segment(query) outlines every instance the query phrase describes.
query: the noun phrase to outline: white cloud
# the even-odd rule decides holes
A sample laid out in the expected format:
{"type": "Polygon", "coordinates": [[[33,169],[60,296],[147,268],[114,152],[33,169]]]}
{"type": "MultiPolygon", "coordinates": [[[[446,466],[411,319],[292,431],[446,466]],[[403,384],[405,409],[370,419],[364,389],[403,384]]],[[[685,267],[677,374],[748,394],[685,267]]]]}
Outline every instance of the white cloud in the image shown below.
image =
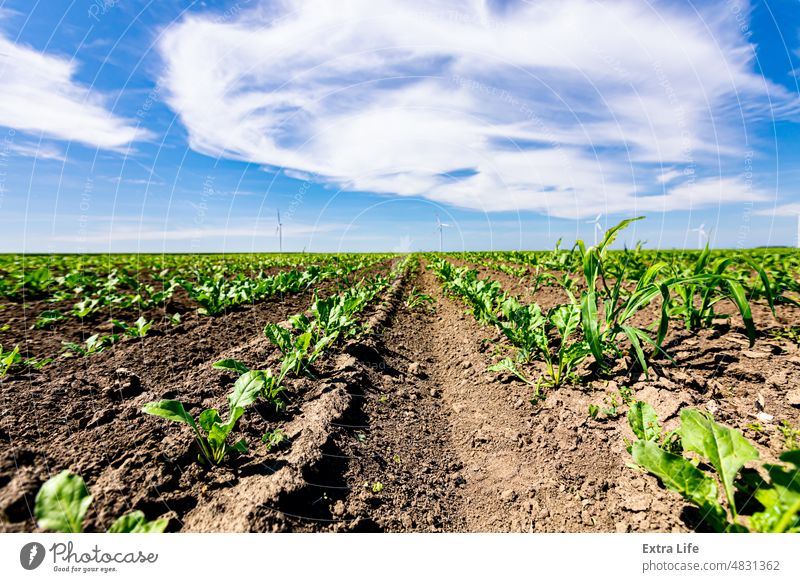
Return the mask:
{"type": "Polygon", "coordinates": [[[765,198],[739,179],[745,132],[752,122],[772,115],[797,116],[797,98],[754,72],[753,50],[742,35],[736,18],[748,14],[714,6],[698,14],[694,9],[622,0],[610,2],[568,0],[558,3],[524,2],[494,14],[483,2],[358,0],[304,0],[292,2],[265,2],[233,21],[221,21],[213,15],[192,15],[165,30],[159,47],[165,63],[162,81],[168,101],[188,130],[190,146],[204,154],[253,162],[348,189],[421,196],[462,207],[490,211],[529,209],[563,217],[653,209],[674,210],[765,198]],[[448,178],[446,174],[470,168],[468,177],[448,178]],[[696,169],[697,174],[678,179],[684,168],[696,169]]]}
{"type": "Polygon", "coordinates": [[[20,156],[34,158],[41,160],[52,160],[62,162],[66,160],[64,153],[55,145],[47,143],[36,144],[24,142],[18,143],[12,141],[8,145],[9,150],[15,154],[20,156]]]}
{"type": "Polygon", "coordinates": [[[149,138],[148,132],[138,129],[133,123],[110,112],[103,96],[73,80],[77,65],[68,59],[43,53],[13,42],[0,33],[0,125],[24,132],[43,135],[54,139],[77,142],[102,149],[121,150],[133,141],[149,138]]]}
{"type": "Polygon", "coordinates": [[[764,216],[789,217],[793,217],[800,214],[800,202],[796,203],[789,203],[777,206],[773,208],[763,209],[755,212],[755,214],[764,216]]]}

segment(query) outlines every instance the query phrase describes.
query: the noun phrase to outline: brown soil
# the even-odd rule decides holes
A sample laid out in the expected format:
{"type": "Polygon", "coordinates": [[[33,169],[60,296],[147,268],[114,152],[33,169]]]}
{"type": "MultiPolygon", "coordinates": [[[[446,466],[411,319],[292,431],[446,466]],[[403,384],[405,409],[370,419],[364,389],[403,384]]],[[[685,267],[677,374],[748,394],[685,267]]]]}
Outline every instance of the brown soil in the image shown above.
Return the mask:
{"type": "MultiPolygon", "coordinates": [[[[240,425],[252,450],[225,466],[206,471],[196,463],[189,429],[139,413],[143,402],[179,397],[198,413],[200,406],[224,406],[234,376],[210,366],[217,358],[235,357],[252,366],[274,365],[278,356],[260,332],[266,322],[279,322],[309,306],[309,295],[276,299],[136,342],[126,342],[94,357],[66,362],[31,375],[3,380],[0,436],[7,444],[0,458],[0,506],[6,531],[30,531],[35,527],[30,516],[34,495],[45,478],[66,467],[82,475],[95,498],[87,529],[102,531],[116,516],[131,509],[143,509],[149,518],[169,517],[172,531],[687,531],[697,527],[697,516],[678,496],[661,488],[655,479],[629,468],[624,438],[632,438],[622,408],[619,416],[592,421],[587,412],[589,404],[600,404],[621,386],[632,386],[635,398],[650,402],[671,428],[682,406],[703,407],[756,442],[765,458],[774,458],[785,445],[776,425],[783,419],[800,426],[800,411],[788,405],[785,392],[800,386],[800,353],[796,344],[762,337],[752,349],[736,324],[691,335],[675,326],[667,339],[677,365],[656,365],[647,379],[628,362],[622,362],[610,376],[552,390],[542,402],[531,404],[531,388],[516,379],[486,370],[506,348],[496,331],[476,323],[463,304],[445,295],[429,270],[396,282],[381,303],[366,313],[371,332],[329,353],[314,369],[316,378],[290,381],[291,403],[281,415],[260,405],[240,425]],[[265,430],[279,427],[289,436],[289,444],[269,453],[259,441],[265,430]],[[413,286],[435,298],[433,307],[408,308],[404,301],[413,286]],[[773,419],[754,432],[759,399],[773,419]]],[[[761,327],[777,326],[763,305],[754,313],[761,327]]],[[[781,305],[779,314],[786,324],[800,321],[797,311],[781,305]]],[[[543,289],[536,299],[543,303],[560,300],[543,289]]],[[[489,275],[507,284],[500,272],[489,275]]]]}

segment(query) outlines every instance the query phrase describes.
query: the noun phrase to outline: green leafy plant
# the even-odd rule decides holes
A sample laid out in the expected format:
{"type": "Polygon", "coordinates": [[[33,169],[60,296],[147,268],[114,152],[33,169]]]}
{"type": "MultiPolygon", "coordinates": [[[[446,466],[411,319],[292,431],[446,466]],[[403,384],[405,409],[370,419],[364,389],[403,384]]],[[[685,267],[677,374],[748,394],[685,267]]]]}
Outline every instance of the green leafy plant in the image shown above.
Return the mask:
{"type": "Polygon", "coordinates": [[[784,419],[778,426],[777,428],[784,438],[784,447],[789,450],[800,448],[800,428],[794,428],[790,422],[784,419]]]}
{"type": "Polygon", "coordinates": [[[261,440],[266,444],[266,450],[269,452],[276,448],[280,447],[284,443],[288,441],[288,437],[281,428],[277,428],[271,431],[266,431],[261,440]]]}
{"type": "Polygon", "coordinates": [[[102,304],[100,298],[92,297],[94,298],[87,298],[75,304],[72,309],[72,314],[78,318],[84,318],[98,311],[102,308],[102,304]]]}
{"type": "Polygon", "coordinates": [[[34,325],[35,329],[41,329],[57,323],[66,319],[66,315],[57,310],[46,310],[40,313],[34,325]]]}
{"type": "Polygon", "coordinates": [[[664,486],[678,493],[700,509],[702,519],[718,532],[752,531],[769,532],[800,532],[800,450],[785,452],[780,458],[786,465],[765,464],[762,468],[768,475],[767,481],[753,473],[740,474],[745,464],[758,459],[759,453],[740,432],[717,423],[707,415],[693,409],[683,409],[680,414],[681,426],[676,430],[683,453],[695,453],[706,465],[702,465],[678,452],[671,452],[664,447],[664,438],[653,409],[641,403],[636,403],[629,418],[634,433],[639,438],[629,446],[635,462],[658,478],[664,486]],[[748,516],[741,515],[735,497],[737,488],[760,501],[763,509],[748,516]],[[726,502],[721,502],[719,496],[720,485],[726,502]]]}
{"type": "Polygon", "coordinates": [[[265,370],[251,371],[247,365],[240,361],[235,359],[224,359],[214,363],[212,367],[218,369],[226,369],[237,373],[240,377],[251,372],[257,372],[258,376],[258,380],[262,385],[260,393],[263,398],[279,410],[283,407],[283,401],[279,398],[284,389],[281,383],[282,378],[274,376],[271,370],[265,370]]]}
{"type": "Polygon", "coordinates": [[[413,310],[421,308],[424,309],[431,308],[435,301],[433,297],[413,287],[410,292],[408,297],[405,303],[406,307],[413,310]]]}
{"type": "Polygon", "coordinates": [[[142,338],[146,336],[154,321],[148,321],[141,315],[131,326],[117,319],[112,320],[112,324],[116,327],[122,330],[125,335],[134,338],[142,338]]]}
{"type": "MultiPolygon", "coordinates": [[[[44,483],[37,494],[35,502],[35,516],[38,526],[45,530],[64,533],[83,533],[83,523],[87,512],[92,502],[92,498],[82,478],[68,470],[64,470],[44,483]]],[[[168,519],[147,521],[143,512],[137,510],[118,518],[108,529],[108,533],[162,533],[168,525],[168,519]]]]}
{"type": "MultiPolygon", "coordinates": [[[[670,306],[670,316],[683,317],[687,329],[696,330],[705,327],[711,327],[717,319],[726,319],[730,316],[717,313],[714,308],[717,303],[727,300],[733,303],[740,313],[751,347],[756,339],[756,331],[747,292],[735,275],[730,275],[726,272],[733,262],[733,257],[721,258],[712,264],[708,244],[695,263],[692,272],[688,277],[677,278],[673,286],[679,299],[670,306]]],[[[770,308],[774,314],[774,300],[768,276],[762,268],[749,261],[748,263],[758,272],[770,308]]]]}
{"type": "Polygon", "coordinates": [[[9,352],[4,351],[2,345],[0,345],[0,378],[5,377],[12,367],[22,362],[23,358],[20,354],[19,346],[16,346],[9,352]]]}
{"type": "Polygon", "coordinates": [[[83,357],[98,353],[103,351],[118,341],[119,336],[115,334],[101,337],[99,334],[94,334],[85,340],[83,344],[78,344],[74,342],[62,342],[65,356],[79,356],[83,357]]]}
{"type": "Polygon", "coordinates": [[[280,380],[290,373],[297,376],[304,371],[310,374],[308,367],[323,353],[325,349],[333,340],[334,336],[327,336],[317,339],[315,331],[310,325],[304,332],[296,336],[288,329],[276,324],[268,324],[264,330],[265,336],[280,350],[284,357],[281,365],[280,380]]]}
{"type": "Polygon", "coordinates": [[[233,392],[228,396],[229,414],[227,421],[223,421],[216,409],[203,410],[196,421],[185,409],[179,400],[164,400],[145,404],[142,409],[144,413],[187,424],[192,428],[196,442],[199,448],[199,459],[210,465],[219,465],[227,455],[233,452],[244,453],[248,450],[246,440],[242,438],[232,445],[228,445],[228,439],[246,408],[254,402],[259,394],[263,392],[267,381],[264,371],[248,371],[240,376],[235,383],[233,392]]]}

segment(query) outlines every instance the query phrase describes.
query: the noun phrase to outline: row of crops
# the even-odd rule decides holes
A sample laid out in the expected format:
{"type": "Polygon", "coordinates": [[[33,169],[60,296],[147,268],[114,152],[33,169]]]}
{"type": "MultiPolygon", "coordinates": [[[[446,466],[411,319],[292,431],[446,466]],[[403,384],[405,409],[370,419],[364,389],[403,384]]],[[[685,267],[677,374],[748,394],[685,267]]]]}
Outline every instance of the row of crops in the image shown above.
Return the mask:
{"type": "MultiPolygon", "coordinates": [[[[798,305],[798,255],[796,251],[712,252],[645,252],[639,248],[612,253],[608,247],[631,221],[624,221],[607,232],[599,244],[588,248],[579,240],[573,250],[548,253],[469,253],[442,257],[430,254],[429,263],[447,293],[467,304],[477,321],[500,330],[509,354],[488,368],[493,371],[509,373],[530,386],[534,406],[548,391],[566,384],[580,385],[590,378],[612,377],[611,370],[630,355],[628,377],[649,376],[655,363],[665,367],[675,362],[664,342],[672,325],[691,331],[714,327],[732,316],[719,310],[720,304],[730,304],[751,347],[760,335],[754,323],[751,304],[762,300],[775,317],[777,304],[798,305]],[[503,288],[502,282],[481,274],[471,263],[523,280],[535,299],[528,303],[503,288]],[[536,292],[545,285],[560,288],[564,301],[542,307],[536,300],[536,292]]],[[[665,432],[652,406],[638,400],[629,387],[623,386],[611,406],[615,415],[619,406],[628,405],[628,423],[637,440],[627,443],[627,451],[635,465],[657,477],[662,484],[699,508],[703,521],[716,531],[800,532],[800,449],[794,448],[780,454],[780,463],[761,462],[756,471],[743,469],[759,459],[759,451],[739,431],[716,422],[709,414],[689,407],[681,411],[679,428],[665,432]],[[743,499],[760,503],[759,509],[742,516],[743,499]]],[[[594,418],[601,412],[598,406],[590,405],[588,415],[594,418]]],[[[796,329],[790,327],[781,331],[790,336],[796,329]]]]}
{"type": "MultiPolygon", "coordinates": [[[[341,286],[349,285],[357,273],[387,260],[390,255],[290,255],[249,258],[243,255],[222,256],[154,255],[114,255],[109,257],[93,256],[5,256],[0,259],[0,300],[22,305],[34,330],[54,330],[70,321],[81,325],[108,319],[112,332],[90,334],[80,342],[63,340],[62,356],[86,356],[103,351],[123,338],[140,338],[146,336],[156,322],[173,326],[180,325],[183,311],[175,308],[177,292],[183,292],[186,308],[204,316],[216,316],[236,307],[261,301],[269,297],[296,293],[313,288],[326,281],[334,281],[341,286]]],[[[51,355],[23,353],[19,345],[0,345],[0,375],[39,368],[53,361],[51,355]]],[[[0,325],[0,331],[9,331],[10,324],[0,325]]]]}
{"type": "MultiPolygon", "coordinates": [[[[415,262],[408,257],[396,261],[388,275],[367,275],[342,286],[341,290],[322,298],[315,293],[309,309],[291,316],[285,322],[268,324],[262,332],[280,354],[273,368],[251,369],[242,361],[230,358],[217,361],[212,367],[231,372],[238,376],[227,397],[227,411],[207,407],[194,416],[181,400],[169,399],[146,403],[141,410],[144,414],[190,426],[197,454],[197,463],[209,468],[225,463],[232,456],[248,454],[248,441],[238,433],[239,422],[256,404],[282,411],[293,391],[292,380],[313,376],[312,365],[321,357],[345,341],[366,333],[368,328],[363,319],[363,312],[394,282],[398,282],[415,262]]],[[[92,501],[89,490],[80,476],[65,470],[45,482],[35,498],[35,520],[43,530],[70,533],[81,532],[92,501]]],[[[143,533],[164,531],[169,523],[167,519],[148,521],[142,511],[133,511],[117,519],[106,529],[110,533],[143,533]]],[[[331,276],[343,269],[349,274],[364,267],[364,256],[357,263],[335,267],[310,267],[299,276],[306,286],[318,280],[321,272],[331,276]],[[314,280],[306,276],[308,272],[316,273],[314,280]]],[[[262,439],[268,450],[281,445],[286,438],[281,429],[267,430],[262,439]]],[[[369,260],[373,265],[387,257],[376,257],[369,260]]]]}

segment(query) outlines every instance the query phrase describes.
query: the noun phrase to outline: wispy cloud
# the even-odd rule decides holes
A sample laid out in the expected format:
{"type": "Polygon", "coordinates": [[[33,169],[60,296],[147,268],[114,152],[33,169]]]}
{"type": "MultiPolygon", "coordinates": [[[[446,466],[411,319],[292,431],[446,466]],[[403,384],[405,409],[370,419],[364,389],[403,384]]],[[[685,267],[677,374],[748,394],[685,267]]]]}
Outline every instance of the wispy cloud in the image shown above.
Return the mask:
{"type": "Polygon", "coordinates": [[[699,7],[629,1],[566,0],[559,3],[519,2],[495,13],[485,2],[357,0],[304,0],[292,2],[264,2],[232,21],[212,15],[192,15],[165,30],[159,47],[165,63],[162,81],[169,104],[187,128],[191,147],[208,155],[249,161],[348,189],[424,197],[457,206],[488,211],[533,210],[561,217],[580,217],[603,213],[696,208],[743,200],[765,200],[768,196],[745,180],[744,139],[750,123],[772,116],[797,117],[798,98],[755,72],[754,53],[736,20],[749,12],[747,5],[699,7]]]}
{"type": "Polygon", "coordinates": [[[775,206],[777,207],[758,210],[755,214],[765,216],[788,217],[794,217],[800,214],[800,202],[790,203],[775,206]]]}
{"type": "Polygon", "coordinates": [[[15,154],[20,156],[34,158],[41,160],[50,160],[64,162],[66,159],[64,152],[59,148],[53,144],[47,143],[36,144],[27,142],[17,143],[12,141],[8,143],[8,149],[15,154]]]}
{"type": "Polygon", "coordinates": [[[97,92],[74,81],[76,63],[60,56],[50,55],[13,42],[0,30],[0,125],[16,130],[60,140],[79,142],[83,144],[104,149],[120,150],[132,142],[147,138],[149,133],[137,128],[135,124],[114,114],[108,109],[105,97],[97,92]]]}

